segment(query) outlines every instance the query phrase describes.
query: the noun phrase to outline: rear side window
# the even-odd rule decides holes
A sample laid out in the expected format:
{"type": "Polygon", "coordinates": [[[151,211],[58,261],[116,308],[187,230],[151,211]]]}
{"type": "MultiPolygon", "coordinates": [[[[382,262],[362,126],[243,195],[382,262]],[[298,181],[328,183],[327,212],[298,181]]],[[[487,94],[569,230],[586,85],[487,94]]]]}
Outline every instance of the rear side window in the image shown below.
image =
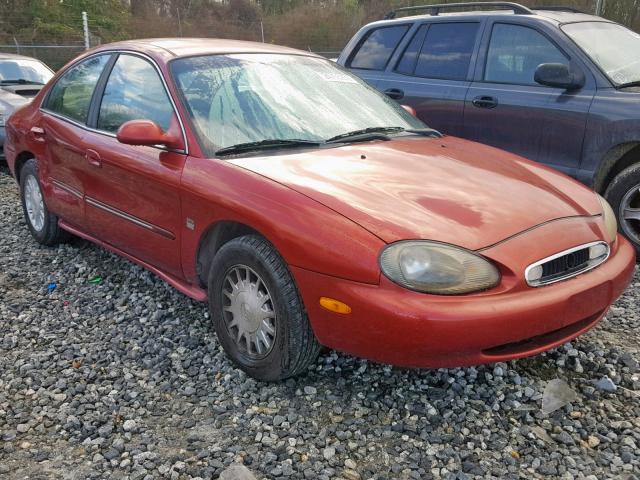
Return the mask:
{"type": "Polygon", "coordinates": [[[86,123],[92,96],[99,78],[108,60],[111,55],[101,55],[90,58],[71,68],[63,74],[52,88],[47,98],[45,108],[59,114],[82,123],[86,123]]]}
{"type": "Polygon", "coordinates": [[[373,70],[384,70],[391,56],[409,28],[409,25],[398,25],[396,26],[384,27],[373,30],[369,32],[350,62],[350,67],[355,68],[373,70]]]}
{"type": "Polygon", "coordinates": [[[121,125],[127,121],[144,119],[153,121],[166,131],[169,126],[174,113],[172,105],[161,80],[156,70],[147,60],[131,55],[120,55],[113,68],[106,84],[99,112],[97,128],[111,132],[116,132],[121,125]]]}
{"type": "Polygon", "coordinates": [[[422,25],[418,30],[407,47],[398,63],[396,70],[397,72],[408,75],[413,75],[418,57],[422,47],[428,27],[428,25],[422,25]]]}
{"type": "Polygon", "coordinates": [[[487,58],[484,76],[484,80],[490,82],[524,85],[538,85],[534,80],[534,75],[538,66],[544,63],[561,63],[569,66],[568,58],[549,40],[542,34],[531,28],[519,25],[503,24],[496,24],[493,28],[487,58]]]}
{"type": "Polygon", "coordinates": [[[479,23],[434,23],[429,26],[415,68],[414,75],[422,77],[455,80],[465,80],[468,73],[471,59],[479,29],[479,23]]]}

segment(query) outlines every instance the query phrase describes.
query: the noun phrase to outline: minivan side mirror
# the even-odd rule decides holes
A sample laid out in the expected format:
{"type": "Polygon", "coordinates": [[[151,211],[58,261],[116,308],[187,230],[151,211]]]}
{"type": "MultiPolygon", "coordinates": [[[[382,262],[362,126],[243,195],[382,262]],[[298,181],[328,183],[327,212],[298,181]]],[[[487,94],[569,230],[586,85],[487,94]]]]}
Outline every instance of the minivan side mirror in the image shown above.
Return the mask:
{"type": "Polygon", "coordinates": [[[585,76],[583,72],[576,68],[569,68],[567,65],[559,63],[546,63],[538,66],[535,72],[534,79],[539,84],[552,87],[561,88],[568,90],[576,90],[582,88],[585,84],[585,76]]]}
{"type": "Polygon", "coordinates": [[[121,125],[116,134],[117,140],[121,143],[131,145],[144,145],[148,146],[159,145],[163,145],[171,149],[175,149],[182,150],[184,147],[181,137],[164,131],[158,124],[150,120],[130,120],[121,125]]]}

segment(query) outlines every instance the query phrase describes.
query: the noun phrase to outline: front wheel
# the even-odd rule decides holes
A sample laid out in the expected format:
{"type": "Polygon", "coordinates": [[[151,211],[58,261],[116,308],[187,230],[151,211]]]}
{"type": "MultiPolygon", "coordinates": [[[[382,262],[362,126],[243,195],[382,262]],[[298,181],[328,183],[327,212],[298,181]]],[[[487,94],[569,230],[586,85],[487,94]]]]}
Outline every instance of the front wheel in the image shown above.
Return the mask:
{"type": "Polygon", "coordinates": [[[29,229],[34,239],[39,243],[44,245],[51,246],[66,240],[68,236],[58,225],[58,217],[51,213],[47,208],[38,177],[37,163],[35,159],[30,159],[25,163],[20,172],[20,185],[21,201],[26,222],[29,229]]]}
{"type": "Polygon", "coordinates": [[[208,285],[209,304],[214,325],[219,341],[230,358],[243,370],[256,379],[266,381],[281,380],[295,375],[306,369],[316,358],[320,350],[320,346],[312,330],[294,281],[285,263],[273,246],[259,235],[248,235],[234,239],[223,245],[214,258],[209,272],[208,285]]]}

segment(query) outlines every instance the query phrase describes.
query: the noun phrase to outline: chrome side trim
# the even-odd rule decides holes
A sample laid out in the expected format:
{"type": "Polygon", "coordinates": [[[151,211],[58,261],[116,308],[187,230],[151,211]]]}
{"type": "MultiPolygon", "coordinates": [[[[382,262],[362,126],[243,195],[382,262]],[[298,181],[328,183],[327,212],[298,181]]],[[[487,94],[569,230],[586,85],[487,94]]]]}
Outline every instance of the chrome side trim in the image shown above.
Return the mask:
{"type": "Polygon", "coordinates": [[[175,235],[169,231],[126,213],[90,197],[85,198],[86,203],[96,208],[100,209],[118,217],[128,221],[171,240],[175,240],[175,235]]]}
{"type": "Polygon", "coordinates": [[[566,280],[589,271],[597,267],[606,261],[609,257],[611,252],[610,245],[603,241],[596,241],[571,248],[540,260],[528,266],[525,271],[525,278],[529,286],[534,287],[540,287],[566,280]],[[588,249],[597,245],[602,245],[606,246],[606,255],[588,261],[585,267],[577,271],[573,271],[568,274],[547,281],[541,280],[530,281],[529,278],[531,270],[546,263],[583,249],[588,249]]]}
{"type": "Polygon", "coordinates": [[[50,179],[52,184],[59,188],[59,189],[63,190],[79,199],[83,199],[84,196],[82,192],[58,180],[54,179],[50,179]]]}
{"type": "MultiPolygon", "coordinates": [[[[189,147],[186,132],[183,121],[178,112],[177,106],[169,90],[168,85],[159,67],[153,58],[140,52],[133,50],[119,49],[117,50],[103,50],[87,56],[83,57],[68,67],[55,81],[56,84],[64,74],[72,68],[84,61],[95,56],[107,54],[129,54],[143,58],[148,61],[154,67],[162,82],[166,93],[171,103],[182,133],[185,150],[178,150],[168,149],[154,145],[152,148],[189,155],[189,147]]],[[[92,128],[79,122],[44,108],[42,104],[49,92],[46,93],[39,107],[39,110],[62,120],[73,124],[85,130],[104,135],[116,138],[116,134],[102,130],[92,128]]]]}

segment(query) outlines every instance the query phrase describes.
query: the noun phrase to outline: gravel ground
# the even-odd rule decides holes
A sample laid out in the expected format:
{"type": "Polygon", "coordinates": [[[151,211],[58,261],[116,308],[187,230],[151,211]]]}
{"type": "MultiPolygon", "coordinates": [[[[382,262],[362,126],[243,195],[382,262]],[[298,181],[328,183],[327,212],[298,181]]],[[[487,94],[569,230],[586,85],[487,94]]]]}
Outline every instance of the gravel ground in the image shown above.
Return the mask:
{"type": "Polygon", "coordinates": [[[231,366],[211,331],[205,305],[193,302],[139,267],[80,240],[52,249],[38,247],[28,234],[19,205],[16,187],[5,166],[0,169],[0,477],[9,479],[170,478],[216,478],[233,463],[243,463],[259,478],[357,479],[414,478],[636,478],[640,471],[640,314],[640,275],[598,328],[570,344],[531,359],[474,368],[411,371],[391,368],[327,351],[306,375],[280,384],[259,384],[231,366]],[[565,381],[576,396],[571,403],[548,415],[541,412],[544,388],[555,378],[565,381]],[[97,275],[104,279],[97,285],[88,281],[97,275]]]}

